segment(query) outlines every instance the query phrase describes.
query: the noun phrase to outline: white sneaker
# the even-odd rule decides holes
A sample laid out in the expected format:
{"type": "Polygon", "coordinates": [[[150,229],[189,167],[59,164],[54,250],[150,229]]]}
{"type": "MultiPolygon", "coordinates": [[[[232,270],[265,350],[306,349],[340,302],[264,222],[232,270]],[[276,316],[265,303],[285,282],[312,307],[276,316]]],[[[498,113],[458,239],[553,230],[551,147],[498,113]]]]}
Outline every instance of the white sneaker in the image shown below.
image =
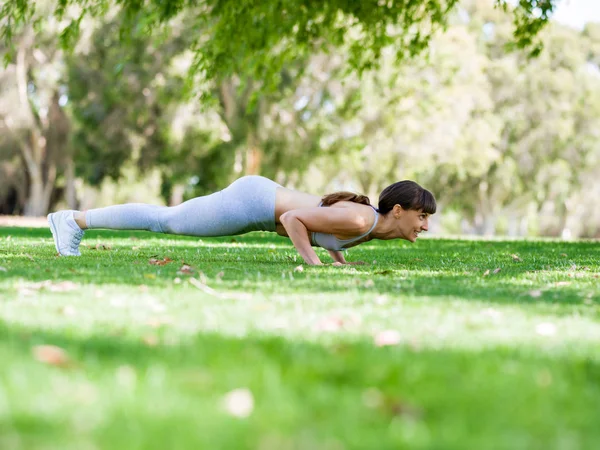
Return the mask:
{"type": "Polygon", "coordinates": [[[79,245],[84,232],[77,224],[74,219],[74,210],[65,210],[54,213],[48,214],[47,218],[54,240],[55,246],[59,254],[63,256],[80,256],[79,245]]]}

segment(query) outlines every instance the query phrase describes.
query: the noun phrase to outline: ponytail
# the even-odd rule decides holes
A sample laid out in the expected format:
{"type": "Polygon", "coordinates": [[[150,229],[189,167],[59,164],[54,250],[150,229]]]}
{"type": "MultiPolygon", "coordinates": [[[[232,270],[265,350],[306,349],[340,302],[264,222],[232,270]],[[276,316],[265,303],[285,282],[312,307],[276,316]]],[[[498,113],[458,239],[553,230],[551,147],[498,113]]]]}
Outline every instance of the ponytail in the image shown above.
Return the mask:
{"type": "Polygon", "coordinates": [[[367,196],[344,191],[340,192],[336,192],[331,194],[325,195],[322,199],[322,206],[330,206],[338,202],[343,201],[348,201],[361,204],[367,205],[371,205],[370,200],[367,196]]]}

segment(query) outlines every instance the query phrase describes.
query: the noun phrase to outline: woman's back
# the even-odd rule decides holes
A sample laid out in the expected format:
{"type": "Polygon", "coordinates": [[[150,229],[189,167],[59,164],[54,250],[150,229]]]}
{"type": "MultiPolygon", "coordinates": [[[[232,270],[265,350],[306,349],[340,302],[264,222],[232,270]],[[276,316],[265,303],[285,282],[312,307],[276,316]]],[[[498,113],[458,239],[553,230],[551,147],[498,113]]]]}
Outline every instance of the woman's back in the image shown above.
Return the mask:
{"type": "Polygon", "coordinates": [[[276,191],[275,214],[276,223],[280,223],[280,217],[282,214],[291,210],[314,207],[318,207],[321,200],[320,196],[310,194],[281,187],[278,187],[276,191]]]}

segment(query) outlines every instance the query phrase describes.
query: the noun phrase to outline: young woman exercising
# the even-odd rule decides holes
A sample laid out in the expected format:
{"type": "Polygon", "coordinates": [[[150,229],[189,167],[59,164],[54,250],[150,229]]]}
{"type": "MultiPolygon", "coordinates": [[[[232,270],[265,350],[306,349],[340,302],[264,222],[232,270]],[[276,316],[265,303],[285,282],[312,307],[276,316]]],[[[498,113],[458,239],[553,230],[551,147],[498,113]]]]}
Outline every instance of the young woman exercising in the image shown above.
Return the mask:
{"type": "Polygon", "coordinates": [[[353,263],[345,261],[342,251],[372,239],[403,239],[414,242],[422,231],[428,231],[428,216],[436,212],[436,201],[431,193],[412,181],[400,181],[389,186],[381,192],[377,209],[371,205],[368,197],[347,192],[338,192],[321,197],[288,189],[262,176],[244,176],[219,192],[189,200],[177,206],[169,207],[133,203],[89,210],[84,212],[67,210],[49,214],[48,219],[57,251],[63,256],[80,256],[79,245],[85,229],[145,230],[163,233],[204,237],[229,236],[255,231],[271,231],[290,238],[307,265],[322,265],[312,246],[319,246],[328,250],[336,265],[353,263]]]}

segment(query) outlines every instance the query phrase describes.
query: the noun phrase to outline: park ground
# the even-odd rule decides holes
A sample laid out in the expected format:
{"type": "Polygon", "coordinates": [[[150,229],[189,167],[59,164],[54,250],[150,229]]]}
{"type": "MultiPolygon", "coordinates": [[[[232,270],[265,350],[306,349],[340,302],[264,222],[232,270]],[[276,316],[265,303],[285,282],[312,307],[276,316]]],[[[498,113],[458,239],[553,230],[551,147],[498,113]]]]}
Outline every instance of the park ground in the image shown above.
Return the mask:
{"type": "Polygon", "coordinates": [[[412,244],[405,242],[371,242],[350,250],[346,259],[367,261],[363,266],[307,267],[286,239],[259,232],[233,238],[203,239],[136,232],[89,231],[82,240],[82,258],[57,257],[48,228],[0,227],[0,449],[258,449],[262,450],[423,449],[600,449],[600,243],[591,241],[424,239],[412,244]]]}

